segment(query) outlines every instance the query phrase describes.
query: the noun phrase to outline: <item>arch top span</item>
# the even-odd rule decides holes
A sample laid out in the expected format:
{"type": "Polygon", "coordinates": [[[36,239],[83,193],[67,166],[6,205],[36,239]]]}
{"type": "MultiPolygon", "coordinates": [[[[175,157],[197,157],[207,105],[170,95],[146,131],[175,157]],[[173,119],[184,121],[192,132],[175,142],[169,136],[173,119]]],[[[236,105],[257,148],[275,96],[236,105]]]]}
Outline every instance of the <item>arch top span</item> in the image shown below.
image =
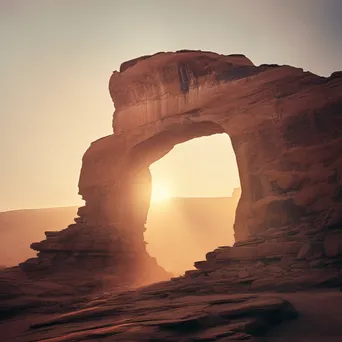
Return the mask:
{"type": "Polygon", "coordinates": [[[208,52],[188,51],[174,53],[161,53],[127,62],[132,64],[129,68],[122,68],[122,72],[113,72],[109,84],[109,90],[116,109],[113,120],[113,129],[115,133],[119,133],[152,123],[172,116],[181,115],[185,113],[196,115],[208,105],[213,96],[223,93],[221,87],[224,83],[235,81],[257,73],[267,67],[256,68],[250,60],[242,55],[230,55],[226,56],[208,52]]]}

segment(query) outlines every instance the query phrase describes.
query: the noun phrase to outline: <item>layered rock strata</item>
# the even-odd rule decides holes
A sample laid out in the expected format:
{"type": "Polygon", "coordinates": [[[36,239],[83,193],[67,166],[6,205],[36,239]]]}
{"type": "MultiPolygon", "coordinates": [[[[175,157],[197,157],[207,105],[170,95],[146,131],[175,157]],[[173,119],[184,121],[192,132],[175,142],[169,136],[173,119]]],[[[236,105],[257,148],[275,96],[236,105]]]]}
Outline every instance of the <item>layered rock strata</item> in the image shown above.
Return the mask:
{"type": "Polygon", "coordinates": [[[84,155],[78,190],[87,204],[79,210],[76,223],[60,233],[47,233],[47,240],[32,245],[39,256],[20,265],[31,276],[42,276],[60,269],[85,267],[106,270],[140,283],[142,278],[162,278],[168,276],[147,253],[143,237],[151,192],[151,177],[148,166],[162,157],[176,145],[193,138],[218,133],[229,133],[234,149],[239,170],[242,192],[236,213],[234,230],[237,243],[233,248],[222,248],[208,255],[208,261],[196,264],[197,270],[192,276],[204,274],[209,270],[231,269],[235,279],[251,278],[265,278],[265,274],[281,274],[286,278],[289,271],[294,276],[301,272],[316,272],[317,265],[322,263],[337,272],[339,268],[339,254],[341,246],[329,230],[333,225],[335,234],[339,235],[342,213],[342,73],[335,73],[326,78],[289,66],[267,65],[254,66],[249,59],[241,55],[226,56],[208,52],[192,51],[181,51],[174,53],[160,53],[124,63],[118,72],[114,72],[109,83],[109,90],[115,106],[113,125],[114,134],[93,142],[84,155]],[[257,262],[263,263],[260,275],[250,273],[257,262]]]}

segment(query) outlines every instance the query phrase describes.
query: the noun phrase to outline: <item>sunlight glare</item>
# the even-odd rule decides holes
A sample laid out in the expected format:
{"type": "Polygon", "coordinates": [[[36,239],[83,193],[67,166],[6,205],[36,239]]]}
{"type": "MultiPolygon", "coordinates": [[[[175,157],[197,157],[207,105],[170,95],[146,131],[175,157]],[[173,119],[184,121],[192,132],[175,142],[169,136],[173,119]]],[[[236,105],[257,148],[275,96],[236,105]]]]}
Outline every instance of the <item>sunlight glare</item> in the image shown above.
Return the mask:
{"type": "Polygon", "coordinates": [[[171,193],[169,188],[168,187],[165,183],[153,182],[152,184],[152,188],[151,201],[155,203],[162,202],[163,202],[171,197],[171,193]]]}

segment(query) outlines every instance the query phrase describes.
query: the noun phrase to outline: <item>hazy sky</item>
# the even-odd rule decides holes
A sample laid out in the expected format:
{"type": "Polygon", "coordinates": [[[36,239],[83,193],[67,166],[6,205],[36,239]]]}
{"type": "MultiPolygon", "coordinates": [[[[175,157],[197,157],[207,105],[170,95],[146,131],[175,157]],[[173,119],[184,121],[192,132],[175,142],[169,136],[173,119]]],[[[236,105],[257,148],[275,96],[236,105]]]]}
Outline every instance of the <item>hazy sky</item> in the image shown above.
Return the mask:
{"type": "MultiPolygon", "coordinates": [[[[271,63],[295,65],[322,75],[329,75],[333,70],[342,70],[342,0],[221,0],[171,0],[110,0],[0,0],[0,210],[80,204],[77,187],[82,155],[92,141],[111,133],[113,106],[108,91],[108,80],[113,70],[117,70],[122,62],[138,56],[157,52],[184,49],[212,50],[222,54],[243,53],[256,64],[271,63]]],[[[238,182],[235,159],[226,136],[216,136],[191,142],[177,148],[152,168],[154,178],[171,184],[176,195],[201,196],[229,195],[238,182]]]]}

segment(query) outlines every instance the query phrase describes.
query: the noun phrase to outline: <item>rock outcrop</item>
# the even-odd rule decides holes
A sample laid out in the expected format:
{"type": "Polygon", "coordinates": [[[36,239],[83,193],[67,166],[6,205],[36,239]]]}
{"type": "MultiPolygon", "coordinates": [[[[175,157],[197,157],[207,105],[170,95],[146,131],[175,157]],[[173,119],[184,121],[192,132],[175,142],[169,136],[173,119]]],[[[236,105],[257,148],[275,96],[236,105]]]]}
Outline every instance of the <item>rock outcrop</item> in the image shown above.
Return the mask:
{"type": "Polygon", "coordinates": [[[190,272],[184,277],[220,277],[234,289],[259,289],[267,287],[288,286],[283,282],[302,279],[301,286],[340,283],[341,256],[342,198],[342,80],[340,72],[326,78],[289,66],[267,65],[256,66],[242,54],[226,56],[208,52],[192,51],[181,51],[174,53],[161,53],[124,63],[110,78],[109,90],[115,106],[113,125],[114,134],[94,142],[84,154],[78,190],[87,204],[78,211],[75,224],[60,232],[48,232],[46,240],[31,245],[39,253],[37,258],[22,263],[21,267],[31,276],[41,277],[59,270],[78,268],[116,273],[123,281],[137,283],[171,277],[147,254],[143,233],[150,201],[151,185],[150,164],[162,157],[178,144],[193,138],[218,133],[229,133],[236,156],[240,177],[242,192],[236,213],[235,228],[236,243],[234,247],[225,247],[208,254],[205,262],[196,263],[197,271],[190,272]]]}
{"type": "Polygon", "coordinates": [[[234,247],[221,247],[206,254],[206,260],[195,262],[196,270],[186,271],[183,277],[176,278],[172,280],[179,282],[180,289],[192,279],[209,283],[217,281],[219,286],[224,287],[229,293],[272,290],[283,291],[296,291],[310,288],[331,287],[337,287],[342,285],[342,261],[341,234],[338,230],[330,227],[314,228],[302,224],[297,227],[285,227],[281,229],[272,229],[249,240],[235,243],[234,247]]]}

